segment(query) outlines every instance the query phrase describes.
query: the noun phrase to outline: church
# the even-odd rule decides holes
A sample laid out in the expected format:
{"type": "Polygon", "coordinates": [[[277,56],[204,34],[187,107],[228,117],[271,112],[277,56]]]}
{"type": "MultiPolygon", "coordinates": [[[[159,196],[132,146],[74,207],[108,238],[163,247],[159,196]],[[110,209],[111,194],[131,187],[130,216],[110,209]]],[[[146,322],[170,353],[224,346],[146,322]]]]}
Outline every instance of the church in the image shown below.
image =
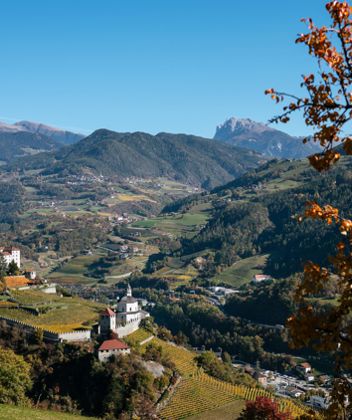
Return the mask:
{"type": "Polygon", "coordinates": [[[109,308],[108,308],[102,313],[101,313],[99,326],[101,335],[106,336],[112,331],[119,337],[123,337],[132,333],[138,329],[142,319],[149,317],[149,313],[141,309],[141,308],[137,299],[132,296],[132,287],[128,284],[126,295],[118,302],[116,312],[109,308]]]}

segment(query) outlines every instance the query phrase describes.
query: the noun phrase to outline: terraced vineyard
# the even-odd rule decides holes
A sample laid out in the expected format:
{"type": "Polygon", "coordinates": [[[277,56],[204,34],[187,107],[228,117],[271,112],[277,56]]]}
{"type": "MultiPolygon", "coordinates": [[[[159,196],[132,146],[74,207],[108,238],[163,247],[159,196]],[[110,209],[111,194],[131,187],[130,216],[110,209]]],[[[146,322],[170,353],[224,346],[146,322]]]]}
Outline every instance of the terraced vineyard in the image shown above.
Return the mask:
{"type": "Polygon", "coordinates": [[[123,339],[131,346],[135,346],[152,336],[152,334],[144,329],[143,328],[139,328],[139,329],[126,337],[123,339]]]}
{"type": "Polygon", "coordinates": [[[74,297],[61,297],[57,295],[46,294],[40,291],[30,290],[24,291],[11,291],[12,297],[16,302],[16,305],[6,305],[5,302],[0,305],[0,316],[7,318],[14,319],[40,328],[56,332],[69,332],[78,329],[83,329],[88,328],[99,319],[99,312],[104,309],[106,305],[74,297]],[[17,305],[27,308],[26,310],[15,307],[17,305]],[[39,311],[40,315],[34,315],[35,311],[39,311]]]}
{"type": "MultiPolygon", "coordinates": [[[[185,349],[155,338],[154,342],[161,346],[165,352],[175,364],[178,371],[182,377],[181,381],[165,406],[161,409],[160,414],[161,418],[167,420],[176,420],[185,419],[200,413],[210,411],[220,407],[238,402],[239,406],[243,405],[246,400],[255,400],[257,396],[262,396],[273,397],[273,394],[261,388],[252,388],[242,385],[234,385],[214,378],[208,375],[200,368],[198,368],[194,361],[195,353],[185,349]]],[[[305,407],[291,400],[290,399],[278,399],[282,410],[290,412],[293,417],[298,417],[307,412],[305,407]]]]}

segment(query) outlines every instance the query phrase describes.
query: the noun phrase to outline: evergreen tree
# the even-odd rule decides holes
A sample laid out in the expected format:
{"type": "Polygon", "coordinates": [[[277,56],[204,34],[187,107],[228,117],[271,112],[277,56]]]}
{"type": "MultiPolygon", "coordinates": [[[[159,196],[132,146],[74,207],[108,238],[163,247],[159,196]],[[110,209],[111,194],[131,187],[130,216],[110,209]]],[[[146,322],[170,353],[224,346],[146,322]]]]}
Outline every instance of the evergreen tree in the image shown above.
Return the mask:
{"type": "Polygon", "coordinates": [[[18,275],[19,273],[19,268],[16,262],[15,261],[11,261],[8,266],[8,267],[7,271],[9,275],[18,275]]]}
{"type": "Polygon", "coordinates": [[[1,254],[0,259],[0,293],[2,293],[6,288],[5,277],[7,273],[7,264],[3,256],[1,254]]]}
{"type": "Polygon", "coordinates": [[[8,265],[4,257],[1,254],[0,259],[0,281],[5,279],[3,278],[7,275],[8,265]]]}

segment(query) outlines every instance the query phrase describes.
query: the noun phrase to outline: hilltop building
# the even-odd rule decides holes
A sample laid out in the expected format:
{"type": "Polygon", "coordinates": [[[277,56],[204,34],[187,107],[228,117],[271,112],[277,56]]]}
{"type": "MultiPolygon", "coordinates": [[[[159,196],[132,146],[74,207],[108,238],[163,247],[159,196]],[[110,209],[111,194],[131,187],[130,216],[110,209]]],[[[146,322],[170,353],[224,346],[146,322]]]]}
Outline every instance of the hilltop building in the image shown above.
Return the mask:
{"type": "Polygon", "coordinates": [[[16,264],[19,268],[21,263],[20,258],[20,249],[13,247],[6,247],[0,246],[0,256],[2,256],[5,260],[8,266],[13,260],[16,264]]]}
{"type": "Polygon", "coordinates": [[[126,294],[118,303],[116,313],[112,309],[108,308],[101,314],[99,327],[101,335],[108,335],[111,331],[119,337],[123,337],[134,332],[134,331],[138,330],[140,323],[144,318],[149,317],[149,313],[141,309],[141,308],[137,299],[133,297],[130,285],[128,285],[126,294]]]}

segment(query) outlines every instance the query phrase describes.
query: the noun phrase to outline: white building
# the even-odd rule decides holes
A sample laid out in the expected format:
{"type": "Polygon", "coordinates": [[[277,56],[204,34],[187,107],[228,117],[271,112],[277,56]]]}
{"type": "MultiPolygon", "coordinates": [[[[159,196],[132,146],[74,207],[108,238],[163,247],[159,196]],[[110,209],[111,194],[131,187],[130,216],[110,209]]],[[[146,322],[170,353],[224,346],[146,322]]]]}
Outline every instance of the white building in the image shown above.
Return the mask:
{"type": "Polygon", "coordinates": [[[272,277],[268,275],[260,274],[255,274],[252,279],[253,284],[254,283],[258,283],[267,281],[272,280],[272,277]]]}
{"type": "Polygon", "coordinates": [[[119,337],[123,337],[134,332],[134,331],[138,330],[141,320],[149,316],[149,313],[141,309],[138,300],[132,296],[132,290],[129,284],[128,286],[126,295],[118,302],[116,314],[112,309],[108,308],[101,314],[100,321],[100,333],[103,335],[107,335],[112,331],[119,337]]]}
{"type": "Polygon", "coordinates": [[[2,256],[5,260],[8,265],[13,261],[18,265],[16,266],[20,267],[21,262],[20,261],[20,249],[13,247],[0,247],[0,256],[2,256]]]}
{"type": "Polygon", "coordinates": [[[123,355],[128,354],[130,353],[130,349],[126,343],[120,340],[116,339],[110,339],[112,340],[107,340],[102,343],[98,350],[98,358],[101,362],[105,362],[106,361],[112,356],[123,355]]]}

